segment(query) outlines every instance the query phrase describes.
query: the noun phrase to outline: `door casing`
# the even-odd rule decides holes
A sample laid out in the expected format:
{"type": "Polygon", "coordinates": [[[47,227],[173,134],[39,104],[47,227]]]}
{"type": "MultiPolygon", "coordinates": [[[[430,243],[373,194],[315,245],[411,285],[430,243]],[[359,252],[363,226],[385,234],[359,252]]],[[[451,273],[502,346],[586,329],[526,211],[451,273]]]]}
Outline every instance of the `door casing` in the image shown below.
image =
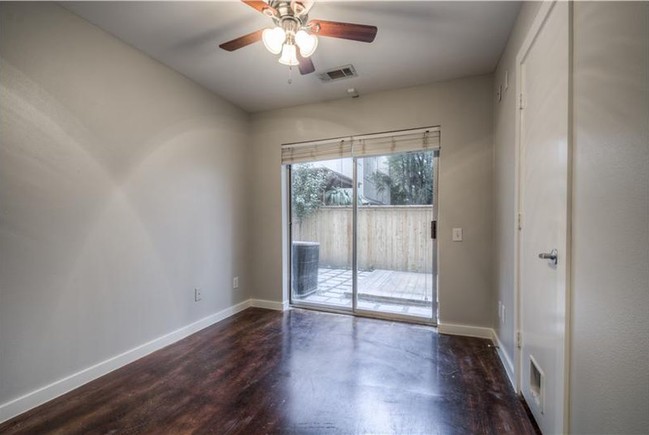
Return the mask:
{"type": "MultiPolygon", "coordinates": [[[[514,334],[515,388],[517,392],[521,393],[524,380],[522,379],[523,371],[523,354],[520,344],[526,338],[521,336],[522,318],[523,314],[521,303],[521,278],[520,274],[521,260],[521,218],[524,222],[521,197],[523,178],[521,111],[523,83],[523,71],[521,67],[526,55],[534,43],[546,20],[558,2],[557,0],[543,2],[516,57],[516,105],[515,128],[516,137],[515,146],[515,162],[514,223],[514,306],[515,328],[514,334]]],[[[563,282],[565,290],[565,314],[563,328],[564,337],[563,356],[563,384],[559,386],[563,391],[562,417],[563,423],[563,433],[569,433],[569,410],[570,341],[571,263],[572,178],[572,64],[573,6],[571,1],[568,6],[568,70],[567,112],[568,116],[567,120],[566,155],[567,177],[566,232],[565,236],[566,244],[563,256],[565,267],[563,282]]]]}

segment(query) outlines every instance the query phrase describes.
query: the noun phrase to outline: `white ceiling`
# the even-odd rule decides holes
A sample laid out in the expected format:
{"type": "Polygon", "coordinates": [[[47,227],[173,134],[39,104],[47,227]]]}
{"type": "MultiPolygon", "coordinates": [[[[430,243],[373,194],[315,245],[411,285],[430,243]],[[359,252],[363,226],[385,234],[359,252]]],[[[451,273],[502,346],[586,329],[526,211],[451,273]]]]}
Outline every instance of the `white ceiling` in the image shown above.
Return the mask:
{"type": "Polygon", "coordinates": [[[270,25],[272,21],[243,3],[236,1],[204,2],[116,2],[64,2],[63,6],[249,112],[254,112],[346,97],[347,88],[355,87],[361,94],[492,72],[506,43],[520,6],[520,2],[471,2],[339,1],[331,2],[317,1],[310,13],[310,18],[376,25],[378,29],[377,37],[372,44],[321,37],[319,46],[312,58],[316,68],[315,73],[301,77],[296,68],[292,72],[292,84],[288,85],[289,69],[277,62],[277,57],[267,52],[260,42],[233,52],[227,52],[219,48],[220,43],[270,25]],[[319,81],[318,73],[344,64],[353,64],[360,77],[327,83],[319,81]]]}

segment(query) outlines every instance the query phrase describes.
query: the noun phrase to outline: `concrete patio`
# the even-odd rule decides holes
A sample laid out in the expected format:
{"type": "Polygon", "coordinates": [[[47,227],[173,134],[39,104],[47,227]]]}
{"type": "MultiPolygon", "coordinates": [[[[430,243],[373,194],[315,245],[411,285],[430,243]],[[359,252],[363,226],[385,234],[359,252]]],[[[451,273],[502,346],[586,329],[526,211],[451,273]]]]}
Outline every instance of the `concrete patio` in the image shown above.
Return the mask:
{"type": "MultiPolygon", "coordinates": [[[[372,271],[358,271],[358,291],[359,295],[358,308],[366,310],[430,318],[432,314],[432,274],[377,269],[372,271]]],[[[319,268],[318,273],[318,291],[298,300],[304,302],[340,307],[350,308],[352,304],[352,271],[348,269],[339,269],[319,268]]]]}

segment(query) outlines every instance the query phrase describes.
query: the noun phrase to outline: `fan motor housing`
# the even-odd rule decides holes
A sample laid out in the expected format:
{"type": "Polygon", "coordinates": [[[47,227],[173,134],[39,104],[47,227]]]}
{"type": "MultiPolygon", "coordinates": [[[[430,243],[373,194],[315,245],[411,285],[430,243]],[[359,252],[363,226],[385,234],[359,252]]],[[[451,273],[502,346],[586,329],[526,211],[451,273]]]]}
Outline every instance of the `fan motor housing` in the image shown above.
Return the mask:
{"type": "Polygon", "coordinates": [[[296,1],[272,0],[268,3],[271,8],[265,9],[271,17],[275,20],[278,25],[284,26],[284,22],[289,20],[297,23],[297,27],[303,27],[308,21],[308,15],[302,2],[296,1]],[[277,11],[277,15],[273,14],[272,9],[273,8],[277,11]]]}

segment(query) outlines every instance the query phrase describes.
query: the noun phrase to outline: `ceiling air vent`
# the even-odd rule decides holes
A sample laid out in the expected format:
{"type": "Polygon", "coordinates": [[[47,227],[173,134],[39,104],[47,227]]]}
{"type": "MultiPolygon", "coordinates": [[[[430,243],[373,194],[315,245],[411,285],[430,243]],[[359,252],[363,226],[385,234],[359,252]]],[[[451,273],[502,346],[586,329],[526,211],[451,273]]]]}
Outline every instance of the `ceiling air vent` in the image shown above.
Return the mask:
{"type": "Polygon", "coordinates": [[[332,69],[320,74],[320,81],[327,82],[340,80],[358,76],[354,67],[350,64],[332,69]]]}

